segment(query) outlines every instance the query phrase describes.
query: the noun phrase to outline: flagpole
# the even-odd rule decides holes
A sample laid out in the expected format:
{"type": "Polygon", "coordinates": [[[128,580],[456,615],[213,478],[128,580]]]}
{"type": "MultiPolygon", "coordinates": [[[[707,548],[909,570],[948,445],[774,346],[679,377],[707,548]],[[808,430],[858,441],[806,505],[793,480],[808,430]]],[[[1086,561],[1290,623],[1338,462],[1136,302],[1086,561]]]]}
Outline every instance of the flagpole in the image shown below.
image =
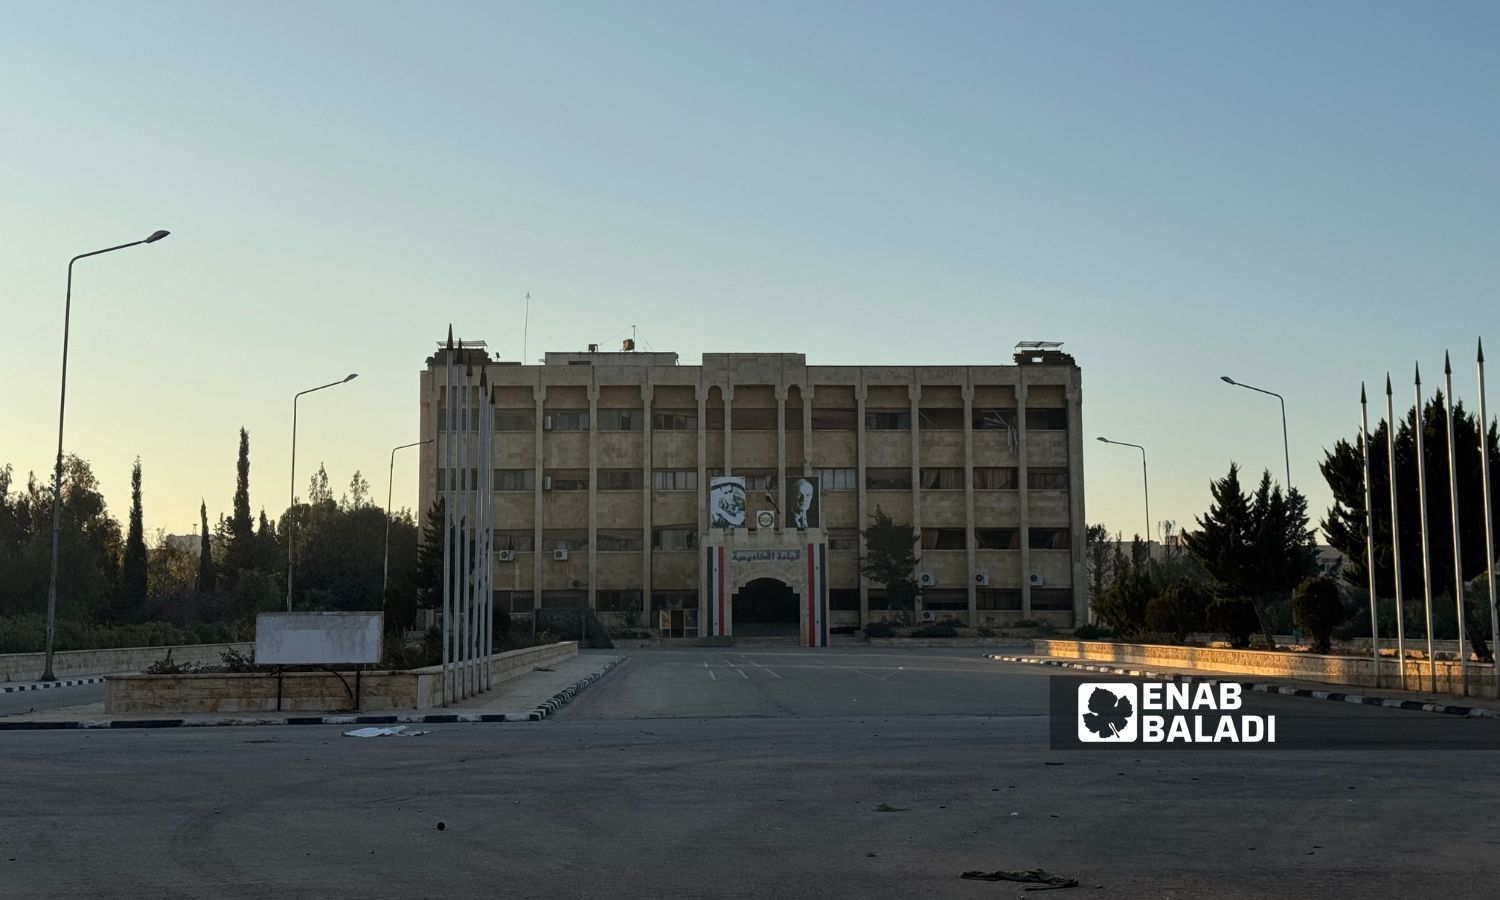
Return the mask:
{"type": "Polygon", "coordinates": [[[1419,366],[1415,370],[1416,407],[1414,425],[1416,445],[1420,517],[1424,582],[1424,600],[1426,620],[1427,648],[1430,688],[1433,693],[1437,693],[1436,665],[1434,653],[1432,580],[1428,526],[1428,511],[1425,470],[1426,466],[1423,433],[1425,427],[1419,366]]]}
{"type": "Polygon", "coordinates": [[[451,677],[452,649],[451,645],[453,556],[457,549],[452,540],[452,517],[454,506],[450,486],[457,473],[453,457],[454,442],[455,400],[453,385],[453,338],[450,324],[445,355],[445,378],[443,388],[443,405],[440,412],[445,441],[440,447],[439,457],[447,466],[440,466],[440,495],[443,505],[443,559],[442,594],[442,706],[448,706],[451,699],[451,677]]]}
{"type": "Polygon", "coordinates": [[[1361,388],[1361,402],[1360,433],[1363,464],[1366,543],[1366,563],[1369,591],[1372,661],[1374,669],[1375,686],[1379,687],[1381,683],[1377,609],[1377,598],[1374,553],[1373,510],[1367,416],[1367,396],[1363,382],[1361,388]]]}
{"type": "Polygon", "coordinates": [[[1396,426],[1393,410],[1393,398],[1390,378],[1387,372],[1386,384],[1388,437],[1388,459],[1391,505],[1392,539],[1398,670],[1400,678],[1400,686],[1404,691],[1407,687],[1404,646],[1403,596],[1401,575],[1400,522],[1397,494],[1396,449],[1396,426]]]}
{"type": "Polygon", "coordinates": [[[1500,611],[1497,607],[1497,590],[1495,582],[1494,563],[1495,550],[1489,462],[1489,422],[1486,409],[1485,392],[1484,359],[1481,338],[1478,344],[1478,392],[1481,468],[1483,500],[1482,505],[1485,519],[1487,576],[1492,629],[1491,648],[1493,663],[1491,672],[1493,696],[1500,699],[1500,611]]]}
{"type": "Polygon", "coordinates": [[[1464,585],[1458,501],[1458,475],[1456,466],[1455,429],[1453,417],[1452,382],[1452,370],[1448,354],[1445,350],[1445,415],[1447,427],[1447,451],[1450,480],[1450,503],[1455,585],[1454,589],[1457,621],[1458,657],[1460,671],[1462,695],[1469,695],[1469,675],[1467,663],[1466,636],[1466,626],[1464,612],[1464,585]]]}

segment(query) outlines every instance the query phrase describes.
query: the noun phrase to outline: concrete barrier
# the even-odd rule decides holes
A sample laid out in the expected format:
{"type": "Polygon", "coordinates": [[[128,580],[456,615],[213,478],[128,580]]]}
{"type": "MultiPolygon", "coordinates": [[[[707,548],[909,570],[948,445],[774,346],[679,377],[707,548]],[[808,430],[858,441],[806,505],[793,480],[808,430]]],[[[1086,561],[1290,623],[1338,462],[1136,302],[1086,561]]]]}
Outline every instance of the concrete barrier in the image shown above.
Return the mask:
{"type": "MultiPolygon", "coordinates": [[[[1383,656],[1378,674],[1373,658],[1304,653],[1067,640],[1036,640],[1033,652],[1057,658],[1121,663],[1232,674],[1391,689],[1401,687],[1398,661],[1392,656],[1383,656]]],[[[1461,694],[1461,680],[1457,660],[1437,660],[1435,666],[1438,693],[1461,694]]],[[[1468,663],[1470,696],[1493,694],[1494,665],[1472,662],[1468,663]]],[[[1405,662],[1407,689],[1432,691],[1428,661],[1408,658],[1405,662]]]]}
{"type": "MultiPolygon", "coordinates": [[[[130,713],[263,712],[277,710],[278,676],[274,673],[213,673],[173,675],[120,675],[106,678],[105,713],[130,713]]],[[[358,679],[359,708],[364,711],[403,709],[432,709],[442,705],[442,666],[435,666],[406,671],[361,672],[358,679]]],[[[303,671],[283,673],[280,678],[281,711],[323,711],[352,709],[356,674],[303,671]]],[[[492,685],[529,673],[536,667],[577,656],[576,640],[494,654],[489,660],[492,685]]]]}
{"type": "MultiPolygon", "coordinates": [[[[253,642],[99,649],[54,652],[53,673],[59,677],[74,675],[95,675],[140,672],[171,652],[173,661],[179,663],[189,662],[210,665],[221,665],[220,654],[231,648],[247,656],[253,648],[253,642]]],[[[45,653],[0,654],[0,681],[35,681],[45,667],[45,653]]]]}

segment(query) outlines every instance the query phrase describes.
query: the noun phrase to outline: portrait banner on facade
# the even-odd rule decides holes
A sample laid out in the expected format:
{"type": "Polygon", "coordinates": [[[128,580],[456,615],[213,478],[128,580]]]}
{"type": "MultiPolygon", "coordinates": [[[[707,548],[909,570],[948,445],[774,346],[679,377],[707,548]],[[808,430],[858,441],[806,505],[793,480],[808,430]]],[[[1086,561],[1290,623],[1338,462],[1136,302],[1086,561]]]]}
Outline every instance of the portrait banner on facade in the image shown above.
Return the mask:
{"type": "Polygon", "coordinates": [[[787,519],[791,527],[801,530],[820,527],[820,482],[818,477],[810,476],[789,476],[786,480],[787,519]]]}
{"type": "Polygon", "coordinates": [[[746,498],[746,481],[743,477],[721,476],[711,479],[709,494],[709,527],[713,529],[726,528],[744,528],[746,524],[747,509],[746,498]]]}

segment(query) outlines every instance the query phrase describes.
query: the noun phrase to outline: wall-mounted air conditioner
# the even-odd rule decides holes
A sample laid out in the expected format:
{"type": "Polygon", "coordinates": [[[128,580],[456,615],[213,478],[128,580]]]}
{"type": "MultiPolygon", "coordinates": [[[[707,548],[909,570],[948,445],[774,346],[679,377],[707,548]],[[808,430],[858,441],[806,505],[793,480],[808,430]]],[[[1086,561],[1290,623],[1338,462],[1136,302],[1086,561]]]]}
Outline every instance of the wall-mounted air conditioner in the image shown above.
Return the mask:
{"type": "Polygon", "coordinates": [[[515,559],[515,550],[499,550],[496,555],[496,560],[503,562],[513,562],[515,559]]]}
{"type": "Polygon", "coordinates": [[[542,488],[544,491],[548,491],[552,490],[552,477],[544,475],[542,481],[542,488]]]}
{"type": "Polygon", "coordinates": [[[920,585],[924,587],[931,587],[937,585],[937,580],[935,574],[928,572],[921,572],[918,579],[920,585]]]}
{"type": "Polygon", "coordinates": [[[1045,585],[1045,580],[1041,574],[1034,573],[1029,576],[1029,584],[1033,587],[1039,587],[1045,585]]]}
{"type": "Polygon", "coordinates": [[[921,620],[924,622],[937,622],[937,612],[932,610],[923,610],[921,613],[921,620]]]}
{"type": "Polygon", "coordinates": [[[986,573],[981,572],[974,575],[974,583],[978,586],[987,586],[989,583],[989,579],[986,573]]]}
{"type": "Polygon", "coordinates": [[[556,561],[567,561],[569,557],[569,551],[565,548],[558,548],[553,551],[553,559],[556,561]]]}

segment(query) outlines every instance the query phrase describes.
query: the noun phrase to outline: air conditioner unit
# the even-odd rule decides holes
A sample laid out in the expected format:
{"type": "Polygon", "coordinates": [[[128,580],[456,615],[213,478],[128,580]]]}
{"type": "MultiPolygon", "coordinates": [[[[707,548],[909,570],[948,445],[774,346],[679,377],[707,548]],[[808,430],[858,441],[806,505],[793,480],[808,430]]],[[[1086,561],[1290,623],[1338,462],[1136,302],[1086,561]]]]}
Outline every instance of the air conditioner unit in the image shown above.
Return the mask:
{"type": "Polygon", "coordinates": [[[1045,584],[1045,580],[1041,574],[1034,573],[1029,576],[1029,584],[1033,587],[1039,587],[1045,584]]]}
{"type": "Polygon", "coordinates": [[[543,476],[542,483],[542,489],[549,492],[552,488],[552,476],[543,476]]]}
{"type": "Polygon", "coordinates": [[[496,555],[496,560],[503,562],[513,562],[515,559],[515,550],[499,550],[496,555]]]}
{"type": "Polygon", "coordinates": [[[553,416],[543,416],[543,430],[548,431],[553,430],[553,416]]]}
{"type": "Polygon", "coordinates": [[[923,572],[919,574],[918,582],[921,586],[928,587],[934,586],[938,583],[936,577],[933,573],[927,572],[923,572]]]}
{"type": "Polygon", "coordinates": [[[565,548],[558,548],[553,551],[553,559],[556,561],[567,561],[569,557],[569,551],[565,548]]]}
{"type": "Polygon", "coordinates": [[[937,615],[936,611],[930,610],[923,610],[921,614],[921,620],[924,622],[933,622],[937,621],[937,615]]]}
{"type": "Polygon", "coordinates": [[[978,586],[987,586],[989,583],[989,579],[986,573],[981,572],[974,575],[974,583],[978,586]]]}

